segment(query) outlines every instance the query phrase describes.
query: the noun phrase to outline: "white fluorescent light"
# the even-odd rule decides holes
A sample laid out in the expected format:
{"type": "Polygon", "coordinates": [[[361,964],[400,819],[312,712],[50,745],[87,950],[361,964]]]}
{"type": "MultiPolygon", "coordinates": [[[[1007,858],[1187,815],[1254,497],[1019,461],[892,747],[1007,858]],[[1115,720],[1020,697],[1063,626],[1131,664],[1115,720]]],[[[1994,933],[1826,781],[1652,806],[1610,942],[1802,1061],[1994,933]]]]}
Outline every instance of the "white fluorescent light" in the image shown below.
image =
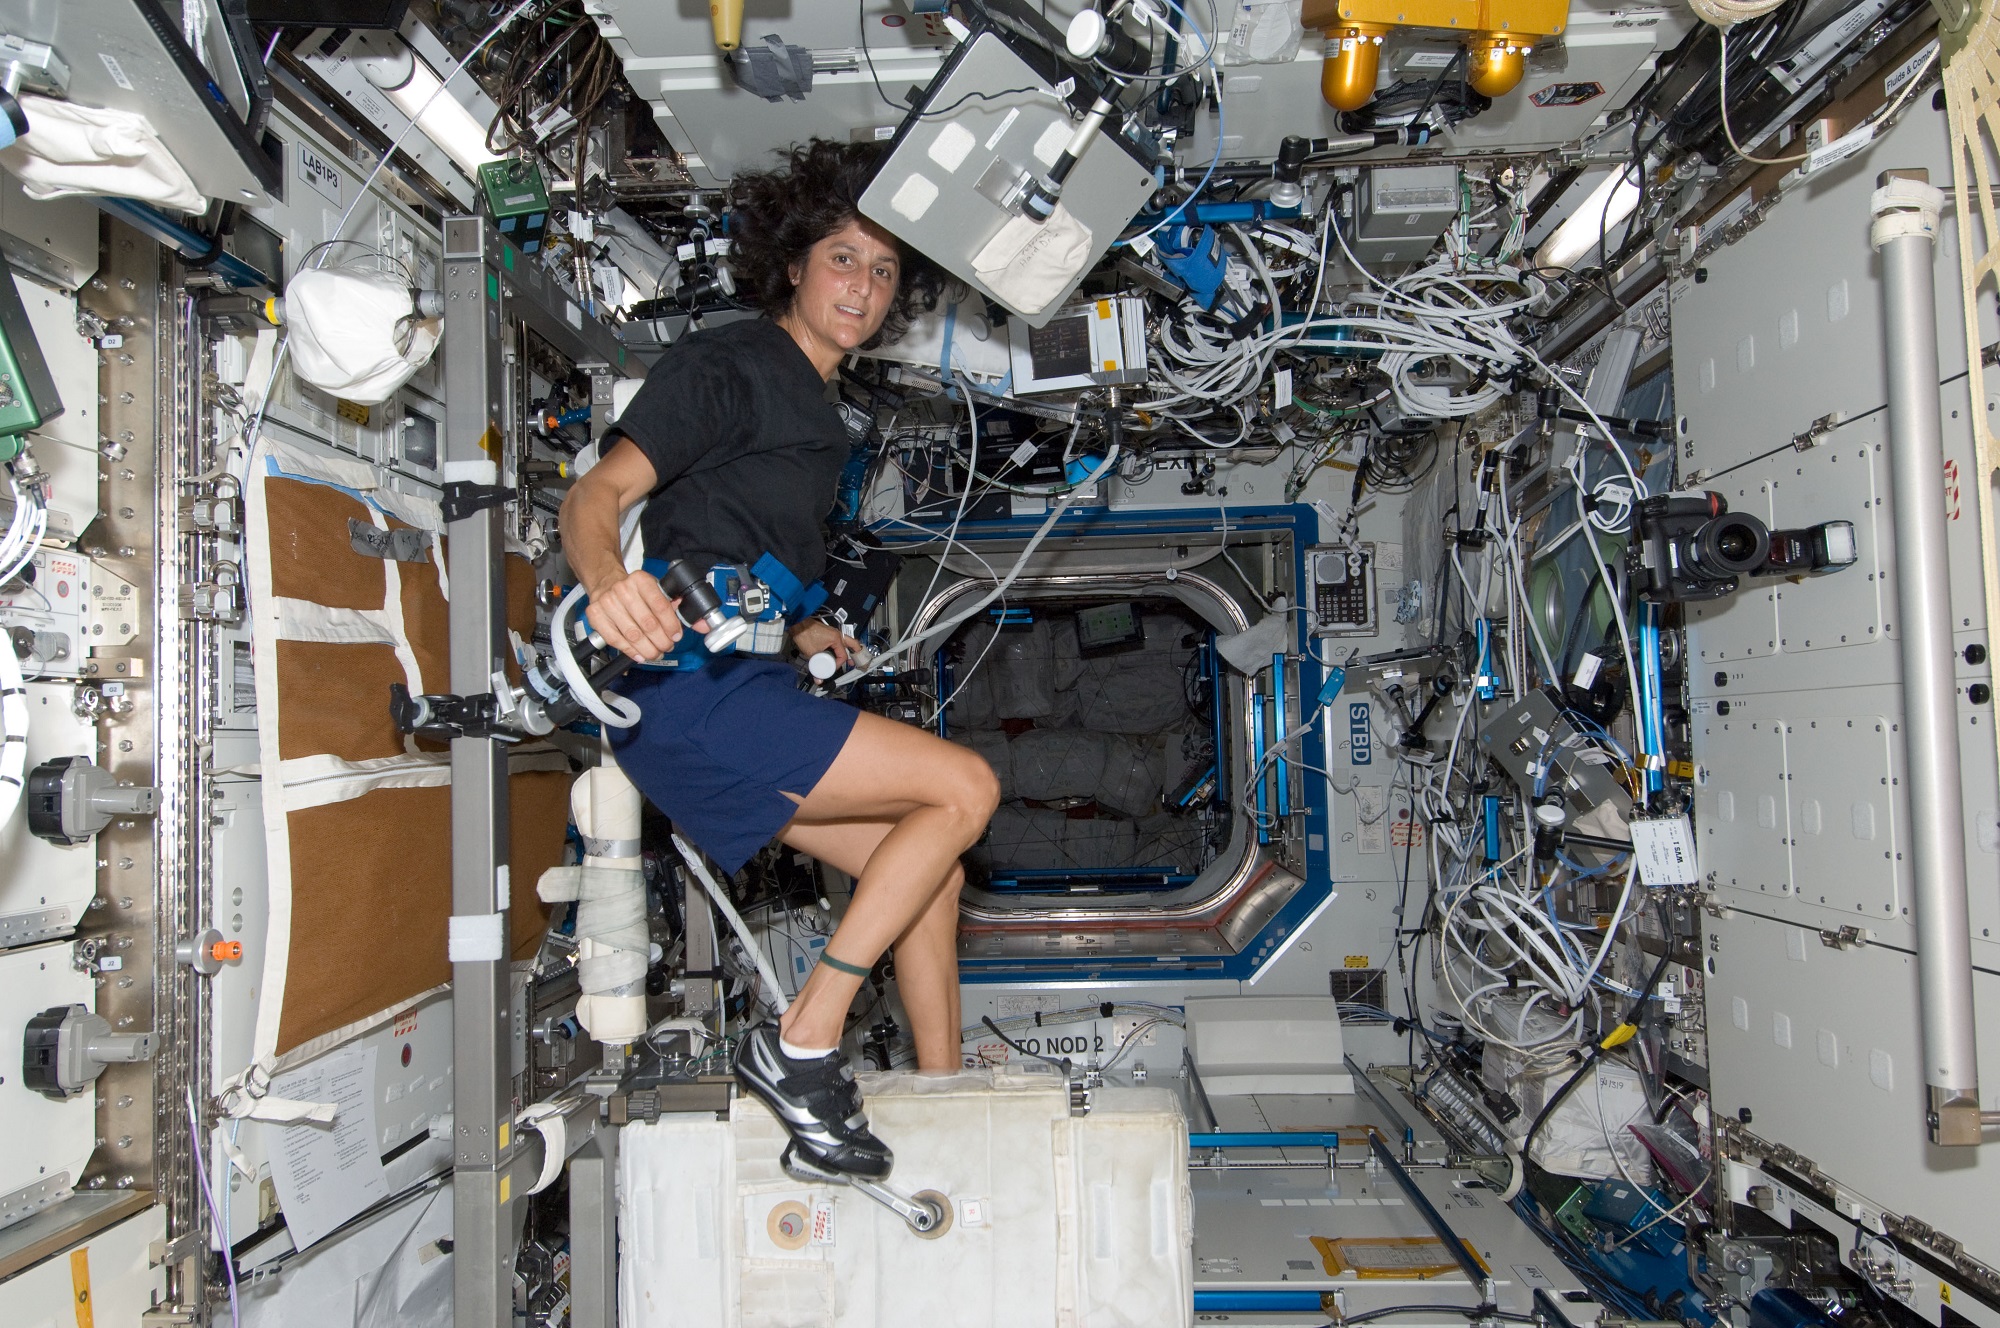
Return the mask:
{"type": "Polygon", "coordinates": [[[501,159],[501,155],[486,148],[486,128],[454,97],[444,89],[440,78],[399,39],[369,36],[358,42],[354,61],[366,79],[385,94],[390,102],[471,178],[480,164],[501,159]]]}
{"type": "Polygon", "coordinates": [[[1602,237],[1608,251],[1613,242],[1609,232],[1636,209],[1640,193],[1636,177],[1628,166],[1622,166],[1605,177],[1571,215],[1565,219],[1539,251],[1536,260],[1538,266],[1569,269],[1587,255],[1595,255],[1602,237]]]}

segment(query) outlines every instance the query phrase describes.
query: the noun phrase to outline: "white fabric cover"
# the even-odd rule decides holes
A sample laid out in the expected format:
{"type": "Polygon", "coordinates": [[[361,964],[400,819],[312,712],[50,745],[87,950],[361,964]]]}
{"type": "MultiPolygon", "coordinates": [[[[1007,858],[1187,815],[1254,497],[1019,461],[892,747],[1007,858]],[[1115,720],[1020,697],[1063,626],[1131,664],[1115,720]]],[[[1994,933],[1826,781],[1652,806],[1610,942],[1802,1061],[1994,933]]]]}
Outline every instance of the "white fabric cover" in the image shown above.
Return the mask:
{"type": "MultiPolygon", "coordinates": [[[[582,992],[576,1007],[577,1017],[591,1037],[609,1045],[634,1041],[648,1027],[643,984],[651,953],[646,921],[646,893],[641,860],[637,855],[606,857],[585,854],[581,865],[550,868],[537,883],[538,897],[549,903],[576,901],[577,968],[582,992]]],[[[615,764],[605,764],[585,771],[577,779],[571,791],[572,819],[585,839],[637,847],[643,805],[638,790],[615,764]]]]}
{"type": "Polygon", "coordinates": [[[1011,1065],[944,1075],[861,1075],[872,1125],[896,1151],[895,1189],[940,1191],[953,1202],[954,1225],[938,1240],[921,1240],[887,1209],[844,1187],[804,1186],[786,1177],[777,1165],[786,1135],[760,1103],[738,1100],[729,1123],[706,1116],[670,1117],[625,1129],[620,1150],[620,1314],[625,1328],[910,1328],[915,1325],[991,1328],[1151,1328],[1192,1323],[1191,1198],[1187,1177],[1187,1127],[1172,1093],[1161,1089],[1099,1089],[1090,1116],[1069,1116],[1066,1086],[1054,1076],[1011,1065]],[[779,1206],[795,1202],[808,1211],[830,1199],[834,1209],[833,1242],[786,1250],[771,1238],[771,1215],[779,1206]],[[983,1202],[984,1225],[965,1222],[966,1200],[983,1202]]]}
{"type": "MultiPolygon", "coordinates": [[[[995,723],[994,706],[990,677],[984,668],[979,668],[955,687],[947,703],[948,722],[954,732],[972,729],[990,729],[995,723]]],[[[968,663],[975,656],[967,654],[968,663]]]]}
{"type": "Polygon", "coordinates": [[[1069,289],[1091,259],[1093,237],[1090,228],[1069,213],[1059,202],[1049,218],[1040,223],[1025,215],[1017,215],[1004,224],[973,258],[973,269],[1000,302],[1013,311],[1029,317],[1039,313],[1069,289]]]}
{"type": "MultiPolygon", "coordinates": [[[[1027,629],[1011,628],[1001,631],[983,665],[989,676],[995,714],[1000,719],[1040,719],[1050,716],[1055,705],[1055,675],[1048,624],[1038,621],[1027,629]]],[[[985,641],[979,640],[976,647],[985,649],[985,641]]],[[[968,658],[976,658],[969,648],[968,658]]]]}
{"type": "Polygon", "coordinates": [[[1130,817],[1145,817],[1160,809],[1166,743],[1170,740],[1177,755],[1179,746],[1178,736],[1138,737],[1111,735],[1106,741],[1104,765],[1094,799],[1101,807],[1130,817]]]}
{"type": "Polygon", "coordinates": [[[289,283],[283,300],[294,372],[305,381],[340,398],[364,405],[383,403],[429,361],[439,341],[440,321],[415,319],[410,284],[399,276],[361,269],[333,267],[298,271],[289,283]]]}
{"type": "MultiPolygon", "coordinates": [[[[1654,1164],[1642,1140],[1625,1127],[1644,1118],[1650,1106],[1638,1075],[1623,1065],[1600,1059],[1588,1077],[1566,1096],[1536,1137],[1530,1158],[1554,1174],[1590,1179],[1627,1178],[1641,1184],[1651,1184],[1654,1164]]],[[[1512,1095],[1522,1113],[1507,1125],[1509,1134],[1519,1142],[1553,1093],[1575,1072],[1565,1064],[1549,1070],[1530,1066],[1526,1057],[1488,1040],[1482,1059],[1482,1080],[1489,1088],[1512,1095]]],[[[1527,1006],[1525,997],[1507,992],[1485,1001],[1479,1017],[1486,1026],[1519,1034],[1524,1043],[1547,1039],[1559,1028],[1562,1020],[1538,1006],[1527,1006]]]]}
{"type": "Polygon", "coordinates": [[[1015,870],[1052,870],[1072,865],[1062,846],[1068,819],[1063,812],[1023,807],[1017,803],[1003,803],[996,810],[990,821],[985,843],[970,852],[974,862],[989,866],[996,865],[1015,870]]]}
{"type": "Polygon", "coordinates": [[[1094,797],[1105,768],[1107,740],[1102,734],[1073,730],[1035,729],[1016,736],[1011,743],[1012,790],[1020,797],[1037,801],[1094,797]]]}
{"type": "Polygon", "coordinates": [[[23,94],[20,99],[29,121],[29,133],[0,153],[0,163],[20,179],[25,194],[38,200],[84,195],[128,198],[183,212],[202,211],[208,203],[180,163],[169,153],[145,116],[129,111],[88,107],[32,94],[23,94]]]}
{"type": "Polygon", "coordinates": [[[1075,868],[1103,866],[1116,868],[1139,865],[1137,826],[1132,820],[1101,816],[1088,818],[1069,818],[1064,821],[1061,844],[1064,861],[1059,865],[1075,868]]]}

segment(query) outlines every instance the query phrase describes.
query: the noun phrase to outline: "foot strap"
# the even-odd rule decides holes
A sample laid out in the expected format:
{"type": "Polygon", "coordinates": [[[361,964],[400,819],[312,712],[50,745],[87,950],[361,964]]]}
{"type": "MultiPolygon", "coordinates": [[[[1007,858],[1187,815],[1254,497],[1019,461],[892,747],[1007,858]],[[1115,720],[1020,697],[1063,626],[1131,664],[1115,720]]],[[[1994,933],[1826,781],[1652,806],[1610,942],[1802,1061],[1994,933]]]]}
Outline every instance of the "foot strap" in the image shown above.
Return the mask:
{"type": "Polygon", "coordinates": [[[869,974],[870,968],[854,965],[838,959],[823,951],[819,959],[820,963],[833,969],[838,972],[865,979],[869,974]]]}

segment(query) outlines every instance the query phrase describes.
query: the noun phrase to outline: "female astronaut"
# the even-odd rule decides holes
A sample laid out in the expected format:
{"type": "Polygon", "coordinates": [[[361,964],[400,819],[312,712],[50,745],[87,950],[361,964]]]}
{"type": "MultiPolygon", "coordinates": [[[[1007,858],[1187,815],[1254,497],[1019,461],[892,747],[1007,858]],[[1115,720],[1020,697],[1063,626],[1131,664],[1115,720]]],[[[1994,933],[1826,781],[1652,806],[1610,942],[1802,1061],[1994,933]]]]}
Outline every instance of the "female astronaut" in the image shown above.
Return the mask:
{"type": "MultiPolygon", "coordinates": [[[[998,801],[998,782],[982,757],[921,730],[799,691],[793,667],[781,661],[721,655],[685,671],[633,670],[619,688],[641,708],[640,724],[613,737],[618,763],[635,784],[726,872],[734,872],[773,837],[856,878],[853,901],[799,995],[778,1023],[756,1026],[742,1038],[735,1067],[740,1083],[770,1105],[812,1163],[872,1180],[889,1175],[893,1154],[871,1132],[841,1043],[849,1007],[874,962],[891,947],[922,1070],[957,1069],[961,1042],[956,940],[962,852],[977,841],[998,801]]],[[[619,548],[620,515],[648,499],[639,525],[648,558],[681,558],[700,571],[724,563],[747,567],[769,552],[806,583],[825,567],[822,527],[851,444],[825,389],[846,354],[901,334],[912,314],[935,300],[936,277],[857,210],[877,158],[874,146],[812,140],[773,172],[739,177],[733,192],[730,260],[740,294],[765,316],[688,334],[663,355],[601,449],[601,460],[572,487],[560,513],[564,551],[589,595],[589,620],[611,645],[643,663],[673,649],[683,626],[654,576],[627,570],[619,548]]],[[[857,643],[826,623],[807,618],[789,633],[802,654],[830,651],[844,664],[857,643]]]]}

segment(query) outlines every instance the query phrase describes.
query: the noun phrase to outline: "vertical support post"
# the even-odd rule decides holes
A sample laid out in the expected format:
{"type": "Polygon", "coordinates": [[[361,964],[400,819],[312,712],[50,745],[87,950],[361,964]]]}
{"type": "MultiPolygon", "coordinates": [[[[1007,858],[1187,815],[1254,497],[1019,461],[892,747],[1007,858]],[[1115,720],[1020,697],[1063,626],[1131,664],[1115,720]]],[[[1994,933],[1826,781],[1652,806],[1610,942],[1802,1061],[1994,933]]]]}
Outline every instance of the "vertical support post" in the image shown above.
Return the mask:
{"type": "Polygon", "coordinates": [[[619,1130],[602,1121],[592,1136],[569,1161],[571,1275],[570,1328],[616,1328],[616,1178],[619,1130]]]}
{"type": "MultiPolygon", "coordinates": [[[[513,1316],[512,1289],[515,1255],[510,1169],[514,1113],[507,937],[509,811],[506,748],[491,739],[459,738],[451,743],[453,1046],[454,1078],[454,1322],[457,1328],[510,1328],[513,1316]]],[[[498,246],[480,217],[448,217],[444,223],[445,308],[443,346],[446,399],[444,466],[448,511],[453,497],[477,497],[475,486],[497,486],[503,439],[502,288],[490,251],[498,246]]],[[[461,695],[488,693],[504,661],[503,509],[462,502],[456,520],[448,520],[450,597],[450,687],[461,695]]]]}
{"type": "Polygon", "coordinates": [[[1940,1145],[1977,1145],[1981,1142],[1960,761],[1958,745],[1940,416],[1933,249],[1944,193],[1929,184],[1926,171],[1886,171],[1873,197],[1871,241],[1882,257],[1893,502],[1918,967],[1929,1138],[1940,1145]]]}
{"type": "Polygon", "coordinates": [[[720,999],[719,987],[713,976],[695,977],[696,972],[711,974],[720,967],[717,958],[715,924],[708,898],[690,872],[677,872],[683,888],[682,907],[683,911],[685,967],[683,1009],[688,1016],[705,1018],[716,1009],[720,999]]]}

